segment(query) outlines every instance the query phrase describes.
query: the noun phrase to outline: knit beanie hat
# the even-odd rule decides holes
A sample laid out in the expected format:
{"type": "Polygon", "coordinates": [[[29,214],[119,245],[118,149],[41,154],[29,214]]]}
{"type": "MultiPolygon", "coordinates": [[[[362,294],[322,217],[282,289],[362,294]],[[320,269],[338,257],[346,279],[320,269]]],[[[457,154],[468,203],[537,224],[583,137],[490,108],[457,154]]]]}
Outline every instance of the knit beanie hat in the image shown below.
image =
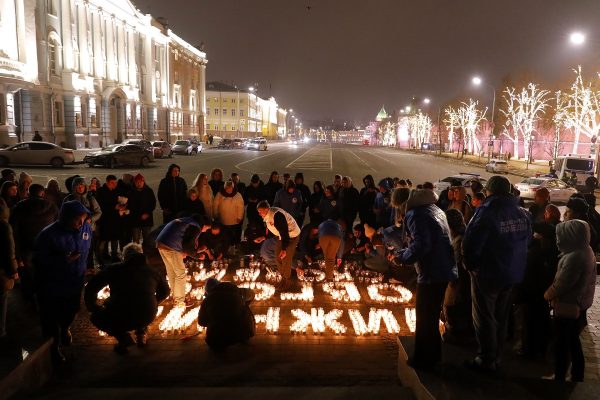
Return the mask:
{"type": "Polygon", "coordinates": [[[586,215],[588,211],[589,207],[586,201],[583,199],[575,197],[571,197],[566,204],[566,207],[578,214],[581,215],[586,215]]]}
{"type": "Polygon", "coordinates": [[[511,193],[511,183],[507,178],[503,176],[495,175],[490,178],[487,183],[486,189],[494,195],[502,196],[503,195],[507,195],[511,193]]]}

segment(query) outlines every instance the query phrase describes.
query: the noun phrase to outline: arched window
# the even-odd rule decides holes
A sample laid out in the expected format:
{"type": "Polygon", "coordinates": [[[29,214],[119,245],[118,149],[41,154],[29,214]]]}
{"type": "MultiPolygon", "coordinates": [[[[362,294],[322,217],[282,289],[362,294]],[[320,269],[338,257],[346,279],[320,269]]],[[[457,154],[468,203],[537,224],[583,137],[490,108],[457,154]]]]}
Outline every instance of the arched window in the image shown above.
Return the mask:
{"type": "Polygon", "coordinates": [[[58,47],[56,41],[52,39],[48,39],[48,65],[49,71],[51,75],[56,76],[58,71],[57,48],[58,47]]]}

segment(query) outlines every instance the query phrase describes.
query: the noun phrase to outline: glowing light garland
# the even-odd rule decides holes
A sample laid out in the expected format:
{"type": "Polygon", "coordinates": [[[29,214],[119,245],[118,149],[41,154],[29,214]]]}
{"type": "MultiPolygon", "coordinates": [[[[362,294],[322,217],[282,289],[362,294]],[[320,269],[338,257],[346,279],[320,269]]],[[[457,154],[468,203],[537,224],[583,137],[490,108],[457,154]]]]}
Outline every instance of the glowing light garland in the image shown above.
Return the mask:
{"type": "Polygon", "coordinates": [[[361,300],[360,294],[354,282],[331,282],[323,284],[323,290],[330,295],[335,301],[348,302],[357,302],[361,300]]]}
{"type": "Polygon", "coordinates": [[[297,301],[312,302],[314,299],[314,290],[311,284],[303,283],[302,288],[300,293],[281,293],[280,296],[281,300],[286,301],[297,301]]]}
{"type": "Polygon", "coordinates": [[[389,284],[385,283],[381,283],[379,284],[372,284],[367,287],[367,291],[371,300],[380,303],[389,303],[396,304],[405,303],[409,302],[412,298],[412,292],[400,285],[389,284]],[[382,295],[379,290],[392,290],[398,292],[399,296],[391,295],[382,295]]]}
{"type": "Polygon", "coordinates": [[[237,287],[250,289],[255,290],[255,295],[254,300],[263,301],[271,298],[275,293],[275,288],[272,284],[257,282],[245,282],[238,285],[237,287]]]}

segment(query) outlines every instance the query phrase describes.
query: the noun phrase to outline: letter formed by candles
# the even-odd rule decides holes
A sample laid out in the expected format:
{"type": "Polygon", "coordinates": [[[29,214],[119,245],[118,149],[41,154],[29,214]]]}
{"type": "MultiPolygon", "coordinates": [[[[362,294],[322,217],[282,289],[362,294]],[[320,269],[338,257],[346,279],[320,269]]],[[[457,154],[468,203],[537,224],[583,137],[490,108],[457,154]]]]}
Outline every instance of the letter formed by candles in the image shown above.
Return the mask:
{"type": "Polygon", "coordinates": [[[255,315],[255,320],[257,324],[264,323],[266,329],[266,333],[270,333],[274,334],[278,333],[279,328],[280,312],[280,307],[269,307],[266,314],[261,314],[255,315]]]}
{"type": "Polygon", "coordinates": [[[300,309],[295,309],[291,310],[292,315],[297,319],[290,325],[290,331],[293,333],[306,333],[309,326],[310,326],[314,334],[322,334],[328,328],[337,334],[344,334],[347,330],[345,326],[337,320],[342,316],[343,311],[338,309],[334,309],[327,313],[324,312],[323,308],[311,308],[310,314],[300,309]]]}

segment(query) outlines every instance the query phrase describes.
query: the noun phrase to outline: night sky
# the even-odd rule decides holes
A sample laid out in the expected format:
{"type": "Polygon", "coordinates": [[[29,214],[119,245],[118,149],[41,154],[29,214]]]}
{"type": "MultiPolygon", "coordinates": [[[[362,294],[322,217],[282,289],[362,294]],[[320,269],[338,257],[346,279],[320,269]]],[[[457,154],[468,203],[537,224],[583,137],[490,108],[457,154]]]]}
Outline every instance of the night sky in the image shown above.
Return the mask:
{"type": "Polygon", "coordinates": [[[332,119],[364,124],[373,119],[383,103],[388,111],[404,107],[413,96],[431,98],[433,108],[458,96],[476,96],[491,106],[492,89],[484,87],[477,89],[470,85],[471,76],[477,74],[494,86],[500,86],[503,76],[529,76],[551,88],[571,79],[571,67],[581,63],[587,76],[600,71],[600,0],[303,0],[138,0],[133,3],[144,12],[168,18],[171,29],[195,46],[204,41],[208,59],[207,80],[226,81],[245,88],[258,81],[260,97],[275,96],[281,107],[294,109],[304,122],[332,119]],[[569,44],[568,37],[573,30],[582,30],[587,36],[587,42],[579,49],[569,44]]]}

